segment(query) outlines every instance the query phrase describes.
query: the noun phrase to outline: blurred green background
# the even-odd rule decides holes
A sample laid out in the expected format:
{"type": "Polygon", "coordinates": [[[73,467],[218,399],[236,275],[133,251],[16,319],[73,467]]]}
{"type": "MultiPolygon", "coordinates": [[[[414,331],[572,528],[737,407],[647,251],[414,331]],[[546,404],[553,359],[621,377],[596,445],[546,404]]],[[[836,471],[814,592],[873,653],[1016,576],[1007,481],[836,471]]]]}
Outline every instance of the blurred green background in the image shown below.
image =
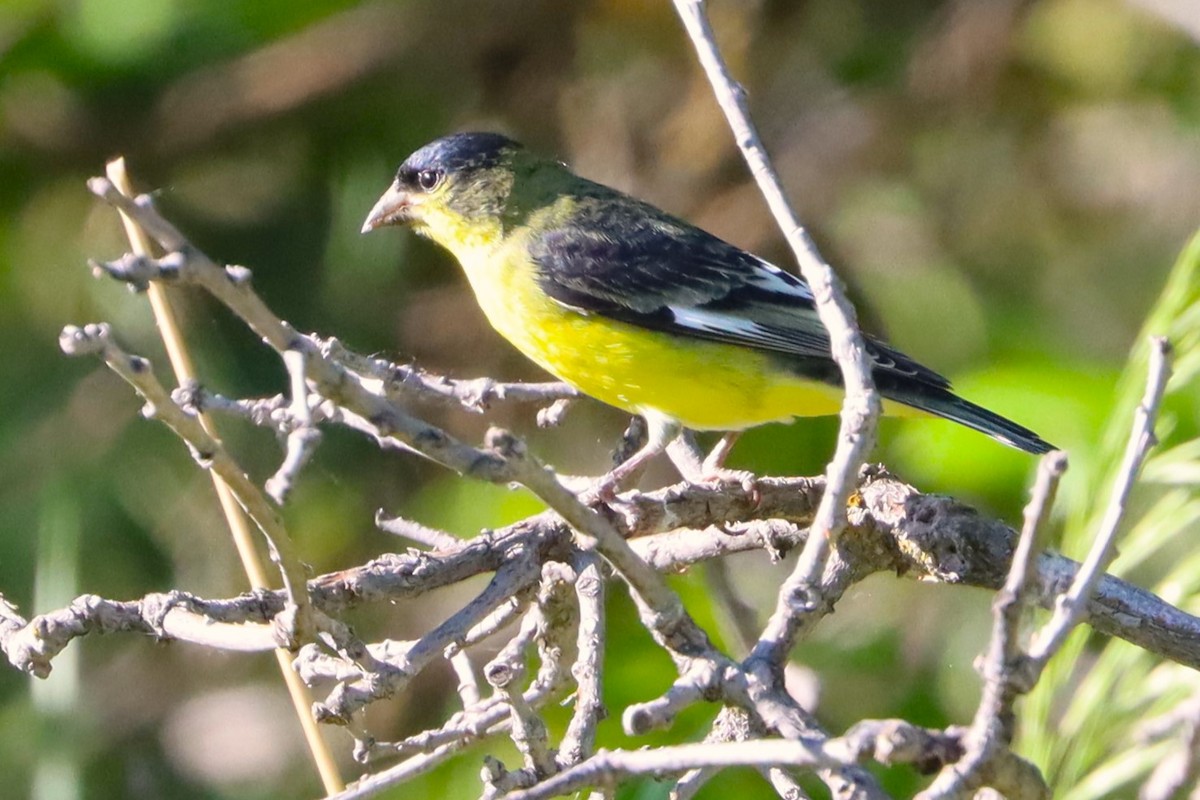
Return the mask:
{"type": "MultiPolygon", "coordinates": [[[[667,0],[327,2],[192,0],[2,0],[0,14],[0,592],[31,614],[88,592],[124,599],[174,587],[213,597],[245,589],[206,477],[162,426],[141,421],[132,392],[93,362],[63,359],[55,341],[63,324],[105,320],[168,376],[144,299],[89,276],[86,259],[118,257],[125,249],[115,214],[92,199],[83,184],[118,153],[171,219],[214,259],[250,266],[260,295],[295,326],[456,377],[542,378],[486,325],[450,258],[402,231],[359,237],[360,222],[405,155],[430,139],[458,129],[498,129],[792,269],[792,261],[750,180],[667,0]]],[[[1097,1],[715,0],[711,17],[797,210],[849,286],[867,326],[954,379],[964,395],[1021,421],[1071,453],[1064,505],[1090,497],[1106,467],[1098,442],[1128,350],[1200,212],[1200,12],[1188,0],[1097,1]]],[[[119,635],[75,644],[44,684],[0,670],[0,762],[5,796],[231,798],[318,795],[271,657],[228,656],[119,635]]],[[[879,577],[855,588],[799,656],[821,676],[821,718],[836,732],[861,717],[901,716],[931,726],[969,720],[979,688],[971,663],[986,639],[988,594],[879,577]]],[[[331,430],[285,512],[307,562],[323,573],[404,545],[372,529],[377,507],[467,536],[537,509],[525,495],[465,482],[407,455],[381,454],[358,436],[331,430]]],[[[1034,460],[945,422],[885,423],[876,457],[923,490],[950,493],[1015,522],[1034,460]]],[[[527,435],[536,451],[566,472],[602,471],[626,418],[593,403],[578,403],[559,430],[536,431],[532,409],[504,409],[485,418],[425,409],[430,419],[472,441],[493,421],[527,435]]],[[[605,746],[701,737],[712,709],[695,709],[668,733],[629,742],[618,729],[621,708],[667,688],[672,666],[637,627],[627,597],[614,590],[605,746]]],[[[274,394],[286,386],[279,363],[244,329],[203,297],[181,302],[206,385],[231,395],[274,394]]],[[[758,429],[740,443],[732,465],[774,474],[814,474],[824,466],[836,430],[832,419],[758,429]]],[[[377,737],[394,739],[446,719],[457,701],[449,669],[430,669],[406,696],[372,710],[377,737]]],[[[353,617],[367,635],[412,638],[461,603],[473,586],[353,617]]],[[[409,796],[476,797],[479,749],[419,781],[409,796]]],[[[225,422],[228,443],[260,481],[276,467],[281,451],[271,435],[225,422]]],[[[787,567],[751,557],[730,564],[748,598],[766,609],[787,567]]],[[[701,796],[768,796],[755,774],[730,772],[701,796]]],[[[675,579],[699,617],[722,635],[699,573],[675,579]]],[[[888,786],[904,795],[917,784],[908,770],[892,771],[888,786]]],[[[647,783],[622,797],[665,797],[666,784],[647,783]]],[[[349,737],[330,735],[344,757],[349,737]]]]}

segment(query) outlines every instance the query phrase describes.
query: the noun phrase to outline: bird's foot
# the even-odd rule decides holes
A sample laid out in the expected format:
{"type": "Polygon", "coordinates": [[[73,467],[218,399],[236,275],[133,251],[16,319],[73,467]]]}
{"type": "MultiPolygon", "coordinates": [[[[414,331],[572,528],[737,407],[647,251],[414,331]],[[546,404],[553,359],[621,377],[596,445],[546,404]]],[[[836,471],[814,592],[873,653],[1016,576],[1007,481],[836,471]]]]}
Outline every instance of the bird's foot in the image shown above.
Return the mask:
{"type": "Polygon", "coordinates": [[[593,505],[597,503],[610,504],[617,500],[617,496],[620,492],[633,487],[647,458],[638,454],[634,457],[617,466],[605,474],[596,479],[578,493],[580,500],[586,505],[593,505]]]}
{"type": "Polygon", "coordinates": [[[618,492],[634,487],[643,469],[651,459],[663,452],[671,442],[677,438],[681,429],[679,423],[672,419],[655,414],[643,414],[649,429],[646,441],[634,454],[616,466],[579,495],[584,504],[593,504],[597,502],[611,503],[617,499],[618,492]]]}
{"type": "Polygon", "coordinates": [[[699,447],[690,431],[686,431],[668,446],[667,451],[682,477],[691,484],[732,485],[742,489],[755,510],[762,501],[755,474],[748,471],[725,468],[724,463],[740,433],[736,432],[726,433],[707,457],[699,447]]]}
{"type": "Polygon", "coordinates": [[[694,482],[700,483],[736,486],[745,493],[753,508],[757,509],[761,503],[762,499],[757,476],[749,471],[709,466],[698,475],[694,482]]]}
{"type": "Polygon", "coordinates": [[[615,476],[610,472],[597,480],[578,494],[580,501],[585,505],[591,506],[600,503],[609,504],[616,501],[622,476],[615,476]]]}

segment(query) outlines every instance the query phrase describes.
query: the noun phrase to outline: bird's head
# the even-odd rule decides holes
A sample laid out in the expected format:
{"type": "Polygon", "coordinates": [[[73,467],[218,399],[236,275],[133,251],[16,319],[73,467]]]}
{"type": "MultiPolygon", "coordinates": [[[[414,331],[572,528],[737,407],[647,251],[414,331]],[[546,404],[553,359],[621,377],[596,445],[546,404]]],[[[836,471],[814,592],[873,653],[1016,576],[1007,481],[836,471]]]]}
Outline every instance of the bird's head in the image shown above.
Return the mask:
{"type": "Polygon", "coordinates": [[[410,225],[418,232],[448,244],[446,240],[460,235],[459,231],[473,229],[488,221],[499,222],[512,189],[515,168],[521,160],[529,158],[523,146],[505,136],[494,133],[457,133],[431,142],[410,155],[399,168],[393,183],[372,208],[362,228],[363,233],[388,225],[410,225]]]}

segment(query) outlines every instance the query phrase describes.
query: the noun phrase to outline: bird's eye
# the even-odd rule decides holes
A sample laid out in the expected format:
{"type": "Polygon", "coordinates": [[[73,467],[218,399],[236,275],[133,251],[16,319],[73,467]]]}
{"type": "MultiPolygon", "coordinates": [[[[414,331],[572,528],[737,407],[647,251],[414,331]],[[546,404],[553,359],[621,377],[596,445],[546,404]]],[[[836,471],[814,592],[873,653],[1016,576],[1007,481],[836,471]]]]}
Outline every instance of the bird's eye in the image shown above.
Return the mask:
{"type": "Polygon", "coordinates": [[[441,170],[433,169],[419,171],[416,177],[418,185],[425,191],[430,191],[437,187],[442,180],[443,174],[441,170]]]}

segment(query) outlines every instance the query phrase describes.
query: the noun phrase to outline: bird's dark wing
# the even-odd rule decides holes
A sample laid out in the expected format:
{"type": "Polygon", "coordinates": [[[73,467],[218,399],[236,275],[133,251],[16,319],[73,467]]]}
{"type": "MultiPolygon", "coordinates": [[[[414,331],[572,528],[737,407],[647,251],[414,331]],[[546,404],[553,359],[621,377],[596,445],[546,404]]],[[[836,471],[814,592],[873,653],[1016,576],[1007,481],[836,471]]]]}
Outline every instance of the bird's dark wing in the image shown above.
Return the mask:
{"type": "MultiPolygon", "coordinates": [[[[812,293],[805,281],[716,237],[642,203],[625,198],[619,203],[586,197],[565,224],[540,233],[530,247],[542,289],[557,302],[585,314],[595,314],[660,332],[747,347],[795,358],[808,369],[824,364],[820,377],[837,383],[840,374],[832,362],[829,337],[816,312],[812,293]]],[[[878,372],[892,379],[910,379],[934,387],[949,388],[947,379],[880,342],[869,338],[866,346],[878,372]]]]}

